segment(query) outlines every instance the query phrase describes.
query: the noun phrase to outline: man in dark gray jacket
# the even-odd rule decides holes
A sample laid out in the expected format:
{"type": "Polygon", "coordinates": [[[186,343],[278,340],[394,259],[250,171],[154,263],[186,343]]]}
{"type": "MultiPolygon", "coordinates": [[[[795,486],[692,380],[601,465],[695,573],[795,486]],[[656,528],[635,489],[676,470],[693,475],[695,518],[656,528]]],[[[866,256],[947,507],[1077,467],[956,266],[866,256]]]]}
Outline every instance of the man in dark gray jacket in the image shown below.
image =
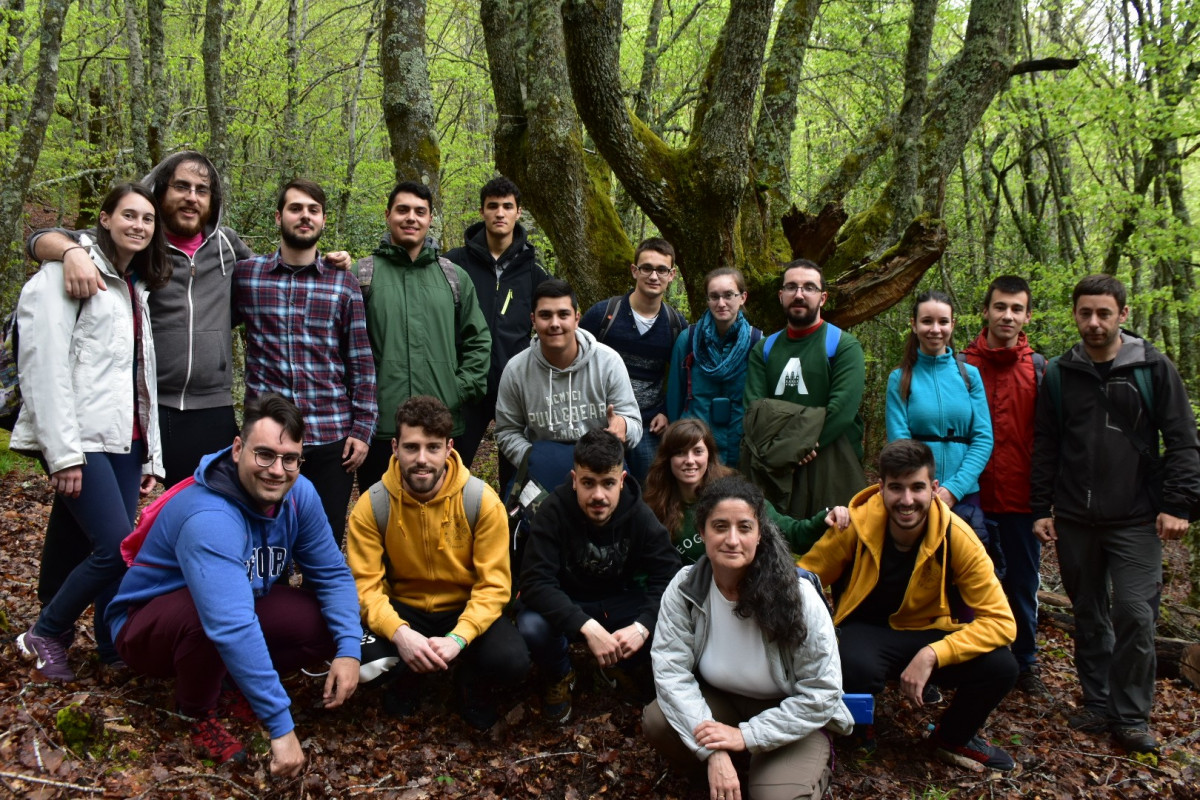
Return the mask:
{"type": "Polygon", "coordinates": [[[1073,292],[1074,316],[1082,341],[1048,365],[1037,406],[1030,497],[1035,533],[1044,543],[1055,542],[1064,585],[1073,605],[1076,628],[1075,661],[1083,691],[1084,707],[1067,720],[1072,728],[1094,733],[1110,730],[1118,744],[1132,752],[1158,752],[1159,744],[1148,728],[1156,673],[1154,631],[1163,579],[1161,539],[1177,539],[1187,531],[1190,510],[1200,498],[1200,457],[1196,424],[1182,379],[1173,364],[1147,341],[1120,330],[1129,313],[1124,285],[1109,275],[1092,275],[1080,281],[1073,292]]]}

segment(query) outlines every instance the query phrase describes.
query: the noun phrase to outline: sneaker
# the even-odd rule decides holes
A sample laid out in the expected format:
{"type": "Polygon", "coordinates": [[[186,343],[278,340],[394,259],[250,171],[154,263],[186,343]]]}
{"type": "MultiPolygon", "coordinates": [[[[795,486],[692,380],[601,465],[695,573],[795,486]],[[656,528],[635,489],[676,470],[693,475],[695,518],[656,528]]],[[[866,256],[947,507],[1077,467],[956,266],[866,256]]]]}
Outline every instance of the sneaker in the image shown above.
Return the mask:
{"type": "Polygon", "coordinates": [[[1020,672],[1016,684],[1018,690],[1033,699],[1048,701],[1053,700],[1053,696],[1041,678],[1036,668],[1030,668],[1020,672]]]}
{"type": "MultiPolygon", "coordinates": [[[[65,642],[69,642],[66,635],[55,637],[47,637],[36,635],[32,626],[28,631],[18,636],[16,641],[20,651],[28,658],[36,658],[35,668],[42,674],[44,678],[51,681],[72,682],[77,678],[68,662],[65,642]]],[[[70,635],[70,641],[74,638],[73,630],[70,635]]]]}
{"type": "Polygon", "coordinates": [[[230,762],[245,763],[247,758],[246,752],[242,744],[225,727],[217,717],[215,710],[209,710],[204,717],[194,722],[191,728],[191,740],[194,747],[201,757],[207,757],[219,764],[230,762]]]}
{"type": "Polygon", "coordinates": [[[1094,734],[1106,731],[1109,727],[1107,718],[1101,713],[1089,708],[1085,707],[1068,717],[1067,721],[1070,728],[1081,732],[1094,734]]]}
{"type": "Polygon", "coordinates": [[[1131,753],[1147,753],[1158,754],[1160,750],[1160,745],[1157,739],[1144,728],[1130,727],[1113,727],[1112,734],[1114,739],[1122,748],[1131,753]]]}
{"type": "Polygon", "coordinates": [[[943,701],[943,695],[939,687],[935,684],[927,682],[924,687],[922,697],[923,705],[937,705],[943,701]]]}
{"type": "Polygon", "coordinates": [[[571,694],[576,682],[576,673],[572,668],[569,672],[557,681],[547,686],[543,698],[543,716],[550,721],[561,723],[565,722],[569,719],[572,708],[572,698],[571,694]]]}
{"type": "Polygon", "coordinates": [[[221,688],[218,704],[218,710],[217,715],[221,718],[234,719],[247,724],[254,725],[258,724],[258,718],[242,692],[235,687],[221,688]]]}
{"type": "Polygon", "coordinates": [[[950,745],[941,739],[936,729],[930,739],[936,757],[949,764],[978,770],[980,764],[987,769],[1002,772],[1012,772],[1016,765],[1011,756],[1003,750],[988,744],[984,738],[977,734],[963,745],[950,745]]]}

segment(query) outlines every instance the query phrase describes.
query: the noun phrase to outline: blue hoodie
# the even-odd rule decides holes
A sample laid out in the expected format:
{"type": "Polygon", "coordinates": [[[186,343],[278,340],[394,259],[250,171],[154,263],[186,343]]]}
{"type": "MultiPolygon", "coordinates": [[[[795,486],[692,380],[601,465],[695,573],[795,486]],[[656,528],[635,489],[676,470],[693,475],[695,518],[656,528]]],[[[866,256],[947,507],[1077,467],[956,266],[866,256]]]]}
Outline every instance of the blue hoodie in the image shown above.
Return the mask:
{"type": "Polygon", "coordinates": [[[138,607],[159,596],[187,587],[190,591],[202,625],[232,677],[273,739],[285,735],[295,728],[289,710],[290,700],[275,670],[255,612],[255,600],[265,596],[294,559],[304,575],[305,588],[315,592],[336,646],[336,656],[359,659],[362,630],[354,580],[335,544],[317,492],[310,481],[301,475],[277,509],[275,518],[260,512],[240,484],[230,448],[203,458],[195,474],[197,484],[182,491],[162,508],[138,555],[137,563],[126,572],[117,594],[108,607],[107,620],[115,640],[133,607],[138,607]]]}

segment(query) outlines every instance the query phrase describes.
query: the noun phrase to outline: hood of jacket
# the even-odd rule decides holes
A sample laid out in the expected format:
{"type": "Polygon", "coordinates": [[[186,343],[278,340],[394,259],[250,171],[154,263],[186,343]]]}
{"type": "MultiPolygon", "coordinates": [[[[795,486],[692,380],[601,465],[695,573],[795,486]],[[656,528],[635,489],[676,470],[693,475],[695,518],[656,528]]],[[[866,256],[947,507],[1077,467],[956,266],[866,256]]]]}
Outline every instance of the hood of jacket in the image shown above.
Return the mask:
{"type": "Polygon", "coordinates": [[[977,358],[981,361],[998,368],[1004,368],[1016,363],[1025,357],[1033,354],[1033,349],[1029,344],[1025,333],[1021,332],[1015,345],[1011,347],[999,348],[993,348],[988,345],[987,340],[988,329],[986,325],[981,331],[963,350],[965,356],[977,358]]]}
{"type": "MultiPolygon", "coordinates": [[[[240,481],[236,462],[232,456],[232,445],[218,452],[203,457],[194,474],[196,483],[220,495],[236,505],[249,517],[266,522],[272,522],[275,518],[263,511],[245,489],[240,481]]],[[[291,489],[279,502],[286,502],[291,489]]]]}
{"type": "MultiPolygon", "coordinates": [[[[190,152],[188,160],[202,163],[206,167],[213,190],[211,196],[209,212],[209,217],[203,228],[202,233],[206,241],[221,225],[224,208],[228,199],[223,197],[223,191],[219,174],[211,160],[199,152],[190,152]]],[[[166,181],[171,179],[171,175],[164,175],[166,161],[171,159],[165,159],[151,170],[141,181],[142,185],[154,192],[155,184],[160,180],[166,181]]]]}

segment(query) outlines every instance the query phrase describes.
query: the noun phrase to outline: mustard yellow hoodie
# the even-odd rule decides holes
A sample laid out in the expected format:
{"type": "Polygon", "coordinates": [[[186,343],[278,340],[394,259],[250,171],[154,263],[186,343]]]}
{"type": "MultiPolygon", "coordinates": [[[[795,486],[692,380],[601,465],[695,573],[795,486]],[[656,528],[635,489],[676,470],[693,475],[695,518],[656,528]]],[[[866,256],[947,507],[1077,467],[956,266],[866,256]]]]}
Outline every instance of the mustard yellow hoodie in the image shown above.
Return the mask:
{"type": "MultiPolygon", "coordinates": [[[[901,607],[888,621],[895,630],[946,630],[949,635],[931,645],[941,666],[959,663],[1009,644],[1015,639],[1016,627],[1010,606],[994,573],[993,564],[975,533],[936,496],[930,508],[927,526],[901,607]],[[948,534],[951,538],[949,574],[967,606],[975,611],[975,620],[965,624],[953,619],[947,588],[946,548],[939,548],[948,534]]],[[[849,566],[852,571],[833,618],[838,625],[869,595],[878,581],[880,560],[888,520],[878,483],[860,491],[850,503],[851,524],[845,530],[830,529],[801,560],[799,565],[819,575],[824,585],[832,585],[849,566]]]]}
{"type": "Polygon", "coordinates": [[[368,493],[363,492],[350,514],[346,556],[355,580],[363,620],[374,633],[390,639],[405,622],[389,601],[393,599],[431,613],[463,608],[454,629],[436,634],[456,633],[469,643],[497,620],[511,593],[507,516],[502,503],[492,488],[486,486],[473,536],[463,504],[462,491],[470,475],[455,450],[450,452],[444,481],[436,497],[421,504],[404,491],[398,463],[393,456],[382,480],[389,494],[389,517],[387,534],[379,533],[368,493]]]}

